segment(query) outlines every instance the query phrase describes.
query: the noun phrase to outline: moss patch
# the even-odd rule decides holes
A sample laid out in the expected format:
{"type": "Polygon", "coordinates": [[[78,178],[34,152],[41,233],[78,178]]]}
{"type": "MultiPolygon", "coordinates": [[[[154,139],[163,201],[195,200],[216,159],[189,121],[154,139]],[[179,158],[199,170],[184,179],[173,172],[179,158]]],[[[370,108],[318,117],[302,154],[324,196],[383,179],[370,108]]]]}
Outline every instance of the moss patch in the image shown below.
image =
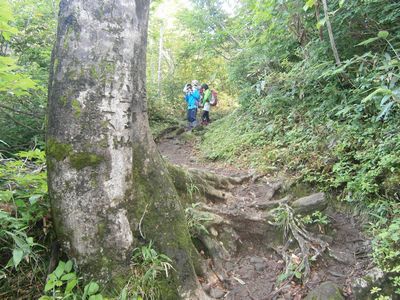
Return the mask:
{"type": "Polygon", "coordinates": [[[74,113],[77,118],[80,117],[81,113],[81,106],[78,100],[75,99],[71,101],[71,105],[74,111],[74,113]]]}
{"type": "Polygon", "coordinates": [[[61,104],[63,105],[61,106],[66,106],[67,102],[67,97],[66,96],[61,96],[59,99],[61,104]]]}
{"type": "Polygon", "coordinates": [[[148,207],[142,223],[142,231],[145,235],[147,240],[153,240],[156,249],[170,257],[175,263],[177,273],[170,277],[164,289],[162,288],[163,299],[178,299],[176,293],[177,287],[181,284],[185,285],[184,289],[195,288],[195,282],[194,269],[192,260],[193,254],[196,251],[191,241],[182,207],[181,207],[179,199],[170,177],[165,175],[167,171],[161,160],[156,157],[151,157],[152,153],[142,145],[138,143],[132,143],[134,165],[132,171],[132,181],[135,182],[135,188],[132,192],[137,202],[137,206],[129,210],[129,212],[133,219],[139,220],[144,213],[144,209],[148,207]],[[161,216],[163,216],[163,223],[159,221],[161,216]],[[147,161],[146,165],[143,163],[147,161]]]}
{"type": "Polygon", "coordinates": [[[72,145],[68,144],[61,143],[51,138],[47,140],[46,147],[46,155],[50,158],[54,158],[58,161],[64,160],[72,151],[72,145]]]}
{"type": "Polygon", "coordinates": [[[74,153],[70,155],[70,163],[72,167],[78,170],[80,170],[84,168],[89,166],[93,167],[98,165],[103,161],[103,157],[93,153],[85,152],[77,152],[79,153],[74,153]]]}

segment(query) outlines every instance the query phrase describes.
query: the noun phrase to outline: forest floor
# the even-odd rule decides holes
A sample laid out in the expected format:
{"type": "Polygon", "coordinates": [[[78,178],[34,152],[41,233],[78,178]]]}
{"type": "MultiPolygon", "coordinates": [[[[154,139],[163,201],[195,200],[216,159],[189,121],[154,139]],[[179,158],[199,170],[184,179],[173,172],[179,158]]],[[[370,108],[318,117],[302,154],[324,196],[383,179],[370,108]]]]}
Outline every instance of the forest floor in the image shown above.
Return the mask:
{"type": "MultiPolygon", "coordinates": [[[[284,196],[280,191],[282,179],[269,177],[269,175],[252,177],[258,179],[248,181],[234,187],[230,192],[231,196],[227,200],[207,203],[207,207],[213,212],[230,219],[237,234],[233,239],[234,246],[229,248],[229,258],[222,260],[221,265],[223,271],[219,270],[219,281],[204,283],[203,287],[213,298],[236,299],[302,299],[312,290],[324,282],[333,282],[339,286],[343,295],[347,299],[355,299],[351,286],[354,279],[363,276],[372,266],[370,255],[370,241],[363,235],[360,223],[356,218],[345,212],[339,212],[329,208],[324,211],[329,220],[329,226],[314,226],[313,232],[329,244],[328,249],[315,261],[311,262],[310,272],[306,283],[302,282],[294,277],[278,284],[277,279],[285,269],[285,263],[284,258],[278,250],[282,248],[271,242],[263,240],[265,236],[263,232],[265,225],[260,221],[265,213],[257,204],[280,199],[284,196]]],[[[172,163],[188,168],[200,170],[221,175],[239,177],[254,172],[250,170],[236,168],[234,164],[207,161],[203,159],[201,153],[197,150],[195,133],[184,133],[179,135],[167,134],[158,141],[159,150],[164,157],[172,163]]],[[[299,259],[292,245],[290,249],[291,255],[290,259],[299,259]]]]}

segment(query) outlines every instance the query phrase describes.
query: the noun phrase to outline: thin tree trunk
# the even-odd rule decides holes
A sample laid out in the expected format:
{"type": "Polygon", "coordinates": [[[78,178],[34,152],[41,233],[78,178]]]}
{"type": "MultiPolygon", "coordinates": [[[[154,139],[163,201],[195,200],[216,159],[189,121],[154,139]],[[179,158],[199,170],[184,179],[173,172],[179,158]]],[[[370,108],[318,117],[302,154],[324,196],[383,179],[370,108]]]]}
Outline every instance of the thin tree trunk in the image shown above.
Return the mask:
{"type": "Polygon", "coordinates": [[[174,74],[175,70],[175,63],[169,52],[165,51],[163,53],[163,58],[164,56],[166,63],[167,61],[168,69],[168,74],[170,75],[174,74]]]}
{"type": "Polygon", "coordinates": [[[154,49],[154,41],[153,39],[149,39],[149,48],[150,48],[148,52],[149,58],[149,69],[150,81],[152,85],[152,86],[156,84],[156,70],[155,66],[156,64],[155,62],[156,60],[153,54],[155,52],[154,49]]]}
{"type": "Polygon", "coordinates": [[[62,0],[60,6],[57,40],[52,57],[52,65],[49,87],[48,124],[46,140],[49,190],[55,230],[65,252],[77,262],[85,277],[109,283],[108,291],[121,288],[130,277],[130,262],[133,249],[152,240],[159,251],[169,256],[174,262],[175,271],[165,282],[162,299],[179,299],[180,295],[188,299],[197,299],[203,296],[195,274],[192,260],[195,250],[189,235],[183,210],[165,164],[158,152],[150,132],[148,123],[145,85],[146,81],[146,53],[149,1],[143,0],[130,1],[118,0],[89,1],[84,0],[62,0]]]}
{"type": "Polygon", "coordinates": [[[322,0],[324,11],[327,28],[331,46],[335,60],[337,66],[340,66],[341,64],[341,60],[340,60],[333,34],[332,28],[329,17],[328,11],[327,0],[322,0]]]}
{"type": "MultiPolygon", "coordinates": [[[[317,23],[319,24],[320,20],[320,4],[319,0],[317,0],[315,7],[315,11],[317,23]]],[[[320,25],[319,28],[319,35],[320,41],[323,41],[324,40],[323,33],[323,26],[320,25]]]]}
{"type": "Polygon", "coordinates": [[[57,9],[56,5],[55,0],[51,0],[52,6],[52,11],[55,19],[56,21],[58,17],[57,13],[57,9]]]}
{"type": "Polygon", "coordinates": [[[161,95],[162,74],[162,67],[163,49],[163,32],[164,30],[162,25],[161,24],[160,29],[159,45],[158,60],[158,97],[162,96],[161,95]]]}

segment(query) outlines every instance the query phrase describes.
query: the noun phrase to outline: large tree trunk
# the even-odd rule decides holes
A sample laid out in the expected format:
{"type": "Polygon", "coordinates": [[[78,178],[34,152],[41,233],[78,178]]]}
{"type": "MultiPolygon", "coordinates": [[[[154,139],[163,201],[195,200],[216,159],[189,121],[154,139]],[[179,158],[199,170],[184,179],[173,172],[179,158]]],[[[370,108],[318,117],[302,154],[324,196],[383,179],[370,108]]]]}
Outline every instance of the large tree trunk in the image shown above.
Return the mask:
{"type": "Polygon", "coordinates": [[[48,182],[55,227],[59,239],[68,255],[73,257],[86,275],[118,287],[129,277],[129,264],[133,249],[143,242],[154,241],[157,248],[172,258],[176,271],[169,281],[162,299],[177,299],[178,285],[180,295],[192,299],[202,298],[191,258],[196,253],[188,233],[183,211],[176,191],[150,134],[147,117],[145,82],[145,59],[149,0],[132,1],[114,0],[93,1],[79,0],[62,0],[60,6],[57,40],[53,53],[52,68],[49,86],[49,106],[47,140],[48,182]]]}

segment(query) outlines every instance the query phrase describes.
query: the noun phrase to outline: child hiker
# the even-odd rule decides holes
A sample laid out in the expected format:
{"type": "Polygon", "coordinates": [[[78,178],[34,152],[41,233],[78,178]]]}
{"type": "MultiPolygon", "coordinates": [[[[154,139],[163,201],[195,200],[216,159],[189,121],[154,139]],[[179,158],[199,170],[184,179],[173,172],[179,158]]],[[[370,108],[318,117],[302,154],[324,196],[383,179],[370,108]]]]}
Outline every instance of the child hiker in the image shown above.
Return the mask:
{"type": "Polygon", "coordinates": [[[208,123],[210,122],[209,111],[210,113],[211,103],[210,105],[211,97],[211,91],[208,86],[207,84],[202,84],[203,94],[202,101],[203,111],[201,124],[204,125],[208,125],[208,123]]]}

